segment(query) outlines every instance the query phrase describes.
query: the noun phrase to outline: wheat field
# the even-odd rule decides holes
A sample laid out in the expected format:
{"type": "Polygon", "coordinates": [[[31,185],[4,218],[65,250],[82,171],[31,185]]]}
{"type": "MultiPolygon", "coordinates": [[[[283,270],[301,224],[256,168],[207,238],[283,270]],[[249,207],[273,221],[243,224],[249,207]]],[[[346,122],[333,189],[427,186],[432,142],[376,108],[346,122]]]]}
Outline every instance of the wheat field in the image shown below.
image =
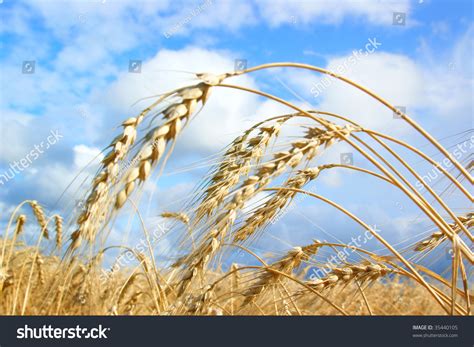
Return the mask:
{"type": "Polygon", "coordinates": [[[454,191],[460,194],[465,208],[472,208],[472,163],[460,163],[416,121],[370,90],[344,77],[318,67],[294,63],[272,63],[220,75],[195,73],[196,83],[161,95],[140,113],[123,121],[120,131],[107,148],[96,175],[91,180],[82,210],[77,216],[71,211],[62,216],[48,213],[39,201],[28,200],[19,205],[12,214],[0,240],[0,315],[470,315],[472,298],[470,275],[473,261],[471,228],[474,224],[474,213],[457,214],[410,163],[412,156],[436,168],[454,191]],[[141,221],[139,202],[144,185],[152,176],[161,174],[181,134],[191,121],[199,122],[199,113],[217,88],[230,89],[237,93],[251,93],[290,108],[292,113],[272,115],[248,129],[226,147],[182,211],[162,211],[161,218],[169,220],[173,227],[166,232],[174,235],[173,256],[167,263],[156,259],[157,243],[143,222],[139,226],[146,242],[139,252],[129,243],[105,247],[105,241],[124,206],[131,207],[141,221]],[[346,115],[339,115],[326,110],[303,109],[278,96],[232,83],[232,77],[280,68],[309,71],[327,75],[360,90],[395,113],[423,139],[452,164],[455,170],[448,170],[424,151],[398,138],[366,128],[346,115]],[[307,188],[322,175],[331,175],[332,170],[349,171],[383,183],[402,194],[431,222],[434,231],[408,247],[401,248],[389,242],[368,223],[330,197],[317,194],[307,188]],[[381,247],[377,252],[347,243],[320,241],[316,232],[313,242],[289,248],[282,254],[274,253],[262,258],[249,247],[266,233],[270,224],[278,223],[279,216],[301,195],[331,207],[335,213],[351,220],[381,247]],[[318,164],[318,158],[325,150],[344,142],[369,163],[372,169],[345,163],[318,164]],[[424,265],[423,259],[448,245],[452,250],[448,272],[437,272],[424,265]],[[321,253],[332,254],[349,250],[353,256],[336,266],[325,264],[321,253]],[[108,255],[111,250],[130,253],[134,263],[127,266],[115,266],[108,255]],[[26,244],[20,240],[27,226],[35,229],[36,244],[26,244]],[[253,260],[247,263],[228,263],[235,251],[244,253],[253,260]],[[331,270],[319,276],[312,275],[309,270],[327,267],[331,270]],[[282,135],[289,126],[295,135],[287,137],[282,135]],[[424,192],[414,186],[415,179],[423,185],[424,192]]]}

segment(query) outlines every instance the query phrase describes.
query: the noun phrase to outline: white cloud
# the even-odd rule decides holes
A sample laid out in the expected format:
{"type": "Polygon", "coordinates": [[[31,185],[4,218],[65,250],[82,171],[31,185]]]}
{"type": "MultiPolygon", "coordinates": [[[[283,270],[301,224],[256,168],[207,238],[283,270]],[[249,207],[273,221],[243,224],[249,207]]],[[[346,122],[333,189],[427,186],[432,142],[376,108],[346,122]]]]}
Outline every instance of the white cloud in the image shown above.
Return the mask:
{"type": "MultiPolygon", "coordinates": [[[[373,91],[396,106],[406,106],[408,114],[413,114],[413,109],[417,107],[423,93],[423,80],[422,75],[415,63],[405,56],[387,53],[376,53],[362,58],[353,68],[345,73],[346,77],[373,91]]],[[[361,124],[379,130],[395,130],[400,134],[406,127],[399,128],[400,121],[393,119],[393,113],[384,106],[363,92],[345,83],[333,80],[330,86],[321,92],[321,101],[318,108],[343,115],[355,120],[361,124]]],[[[345,58],[331,60],[328,65],[328,70],[336,71],[338,66],[344,62],[345,58]]]]}
{"type": "Polygon", "coordinates": [[[423,99],[425,100],[425,107],[431,112],[444,120],[452,118],[454,114],[459,123],[472,121],[472,113],[474,105],[473,93],[474,87],[474,67],[472,63],[465,63],[472,60],[472,53],[474,49],[474,25],[471,25],[461,37],[454,45],[452,49],[448,49],[441,52],[425,48],[421,60],[420,69],[423,71],[424,87],[423,99]],[[424,60],[431,63],[427,65],[423,64],[424,60]]]}
{"type": "Polygon", "coordinates": [[[336,1],[324,0],[318,0],[314,1],[304,0],[287,1],[285,0],[257,0],[256,3],[263,19],[273,26],[277,26],[287,23],[301,23],[305,24],[318,22],[324,24],[338,24],[348,17],[354,17],[368,23],[380,25],[391,25],[393,20],[393,12],[401,12],[408,13],[410,9],[410,4],[408,0],[396,1],[349,0],[336,1]]]}
{"type": "Polygon", "coordinates": [[[201,0],[197,2],[175,1],[171,7],[174,10],[170,16],[163,18],[162,33],[165,37],[187,34],[194,29],[216,29],[216,28],[234,31],[244,26],[256,23],[256,17],[251,2],[247,1],[227,1],[205,0],[201,0]]]}
{"type": "Polygon", "coordinates": [[[28,139],[26,128],[30,125],[32,118],[31,116],[19,112],[15,112],[11,110],[1,110],[1,117],[2,125],[0,128],[1,139],[0,144],[0,162],[7,163],[19,159],[28,153],[31,147],[25,140],[28,139]],[[8,124],[8,127],[2,124],[8,124]]]}
{"type": "MultiPolygon", "coordinates": [[[[154,100],[144,100],[132,109],[131,105],[145,96],[156,95],[186,85],[198,82],[192,74],[178,73],[171,70],[183,70],[197,72],[221,73],[233,70],[234,58],[229,52],[212,51],[194,47],[189,47],[178,51],[162,50],[150,60],[143,63],[141,74],[123,74],[104,95],[96,96],[111,105],[112,114],[118,114],[138,112],[154,100]]],[[[198,116],[199,121],[194,121],[186,128],[178,142],[177,151],[191,151],[195,153],[208,153],[220,149],[226,145],[249,125],[254,123],[256,119],[256,112],[260,105],[257,97],[253,95],[239,91],[225,88],[214,88],[206,106],[198,116]]],[[[244,76],[230,79],[228,83],[244,85],[255,88],[255,82],[252,77],[244,76]]],[[[117,124],[121,120],[115,120],[117,124]]]]}
{"type": "MultiPolygon", "coordinates": [[[[473,88],[472,67],[466,66],[465,62],[470,60],[472,45],[472,26],[452,48],[441,54],[437,52],[425,51],[420,59],[414,59],[404,55],[384,52],[378,52],[360,57],[355,63],[347,64],[351,55],[330,58],[325,68],[337,73],[341,66],[345,67],[340,74],[371,90],[395,106],[404,106],[410,116],[431,129],[437,121],[443,121],[456,115],[457,122],[448,124],[443,133],[456,130],[456,124],[469,121],[473,106],[472,92],[473,88]]],[[[408,135],[410,127],[406,124],[393,118],[393,112],[363,92],[343,82],[326,75],[304,71],[295,71],[291,69],[286,71],[284,75],[290,86],[315,108],[349,117],[367,127],[380,131],[388,132],[394,135],[408,135]]]]}
{"type": "MultiPolygon", "coordinates": [[[[50,163],[40,168],[42,169],[29,179],[29,182],[34,182],[38,193],[40,194],[42,202],[54,203],[73,180],[77,172],[68,166],[57,163],[50,163]]],[[[77,189],[79,181],[76,181],[74,186],[67,192],[69,196],[77,189]]]]}
{"type": "Polygon", "coordinates": [[[77,145],[73,147],[74,155],[74,164],[76,168],[81,169],[101,160],[103,156],[100,149],[81,144],[82,145],[77,145]]]}

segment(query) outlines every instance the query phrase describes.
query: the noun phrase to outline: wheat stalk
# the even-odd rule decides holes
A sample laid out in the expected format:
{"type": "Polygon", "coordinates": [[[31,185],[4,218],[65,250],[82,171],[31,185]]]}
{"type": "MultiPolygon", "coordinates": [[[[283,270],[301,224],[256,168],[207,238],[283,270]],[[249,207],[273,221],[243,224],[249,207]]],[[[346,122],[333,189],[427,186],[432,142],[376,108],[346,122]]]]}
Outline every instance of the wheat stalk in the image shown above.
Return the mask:
{"type": "Polygon", "coordinates": [[[286,67],[306,69],[328,75],[332,77],[340,80],[360,90],[381,103],[392,111],[396,113],[405,121],[423,136],[431,143],[447,158],[448,158],[461,173],[465,177],[472,183],[474,183],[474,179],[463,166],[432,136],[410,117],[399,110],[374,92],[349,79],[328,70],[310,65],[297,63],[267,63],[269,64],[264,64],[236,72],[234,75],[240,75],[266,69],[286,67]]]}

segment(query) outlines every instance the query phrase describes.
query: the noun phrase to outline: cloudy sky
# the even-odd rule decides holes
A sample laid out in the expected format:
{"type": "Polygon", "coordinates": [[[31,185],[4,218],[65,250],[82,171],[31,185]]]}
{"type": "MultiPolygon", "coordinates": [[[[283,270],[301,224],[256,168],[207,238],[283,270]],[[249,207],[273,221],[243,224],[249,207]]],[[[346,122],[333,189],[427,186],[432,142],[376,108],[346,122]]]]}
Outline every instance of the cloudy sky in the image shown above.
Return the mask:
{"type": "MultiPolygon", "coordinates": [[[[76,1],[40,0],[20,1],[0,0],[1,65],[0,112],[0,217],[3,224],[12,208],[25,199],[37,199],[50,211],[68,212],[81,195],[80,184],[98,169],[94,162],[117,132],[117,125],[146,106],[147,101],[135,102],[193,81],[190,72],[216,72],[233,71],[236,60],[245,61],[248,66],[280,61],[301,62],[336,70],[342,66],[342,74],[372,89],[395,105],[402,107],[448,148],[470,140],[472,132],[473,92],[473,1],[399,0],[310,1],[248,0],[147,1],[103,0],[76,1]],[[23,159],[42,142],[45,146],[12,178],[5,179],[12,164],[23,159]]],[[[218,90],[212,96],[206,108],[184,133],[161,179],[146,187],[148,204],[143,211],[148,222],[164,209],[178,209],[206,171],[209,157],[216,154],[244,129],[262,118],[283,113],[289,109],[263,99],[236,91],[218,90]]],[[[357,90],[313,73],[285,69],[239,77],[233,82],[272,92],[301,105],[350,116],[365,126],[398,136],[439,159],[438,153],[392,113],[357,90]]],[[[385,185],[353,173],[336,172],[322,177],[316,191],[333,198],[381,230],[388,239],[409,242],[422,238],[430,229],[430,225],[402,195],[385,185]]],[[[306,199],[285,215],[256,249],[282,249],[303,244],[314,238],[339,241],[359,228],[326,205],[306,199]]],[[[467,204],[455,192],[449,199],[456,213],[466,212],[467,204]]],[[[340,144],[326,154],[326,161],[336,161],[349,149],[340,144]]],[[[412,157],[414,167],[425,175],[432,169],[412,157]]],[[[354,154],[355,164],[371,168],[362,158],[354,154]]],[[[434,186],[438,192],[444,191],[443,181],[434,186]]],[[[470,157],[472,150],[462,158],[465,163],[470,157]]],[[[119,232],[111,240],[122,240],[119,232]]]]}

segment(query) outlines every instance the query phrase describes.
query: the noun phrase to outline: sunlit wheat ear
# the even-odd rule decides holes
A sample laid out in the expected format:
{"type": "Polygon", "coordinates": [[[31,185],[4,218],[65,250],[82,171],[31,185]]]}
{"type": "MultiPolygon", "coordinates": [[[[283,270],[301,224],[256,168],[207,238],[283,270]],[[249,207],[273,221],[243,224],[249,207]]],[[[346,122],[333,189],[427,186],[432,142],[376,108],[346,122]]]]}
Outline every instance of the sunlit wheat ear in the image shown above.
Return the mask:
{"type": "MultiPolygon", "coordinates": [[[[322,145],[325,149],[341,139],[336,132],[340,132],[349,137],[353,131],[359,130],[351,126],[342,127],[337,125],[332,125],[333,130],[326,130],[318,128],[308,128],[304,139],[292,143],[292,148],[288,153],[298,153],[296,157],[292,158],[291,166],[293,167],[299,164],[300,160],[305,157],[309,160],[315,156],[322,145]]],[[[297,193],[289,191],[282,191],[277,193],[261,207],[255,211],[245,222],[243,226],[236,231],[234,238],[235,241],[243,241],[253,234],[257,229],[265,225],[273,219],[278,213],[297,193]]],[[[304,185],[318,176],[321,169],[326,169],[331,167],[331,165],[327,165],[319,168],[308,169],[300,171],[296,176],[291,178],[285,182],[284,187],[300,189],[304,185]]],[[[275,163],[270,163],[261,167],[260,173],[267,174],[269,170],[275,170],[278,175],[278,165],[272,165],[275,163]]]]}
{"type": "Polygon", "coordinates": [[[311,287],[319,291],[343,284],[348,284],[355,281],[359,281],[359,283],[370,282],[377,280],[379,278],[396,272],[396,270],[389,268],[380,262],[379,264],[372,264],[366,265],[362,264],[358,265],[349,265],[342,267],[332,269],[330,273],[321,279],[315,279],[306,283],[311,287]]]}
{"type": "Polygon", "coordinates": [[[183,223],[184,224],[189,225],[190,221],[189,216],[186,214],[182,212],[162,212],[160,216],[164,218],[169,218],[177,220],[183,223]]]}
{"type": "Polygon", "coordinates": [[[179,293],[182,294],[197,273],[202,272],[209,261],[216,253],[234,222],[237,216],[238,211],[242,209],[247,201],[261,191],[276,177],[283,173],[287,168],[296,168],[305,157],[308,160],[312,159],[317,153],[319,146],[328,147],[339,139],[336,129],[349,137],[354,128],[350,126],[346,126],[330,125],[334,130],[326,130],[318,128],[308,128],[305,138],[302,140],[293,142],[289,151],[280,152],[273,154],[273,160],[258,167],[256,174],[247,178],[233,193],[230,200],[226,202],[221,212],[217,214],[213,223],[214,225],[211,231],[205,236],[200,245],[190,254],[178,260],[174,265],[178,266],[186,263],[188,266],[183,275],[183,279],[180,285],[179,293]]]}
{"type": "Polygon", "coordinates": [[[129,300],[125,302],[124,306],[124,310],[127,315],[133,315],[136,307],[140,300],[142,296],[146,293],[138,289],[132,294],[129,300]]]}
{"type": "Polygon", "coordinates": [[[22,214],[20,215],[19,215],[16,221],[15,234],[17,236],[21,234],[24,230],[24,226],[25,224],[27,219],[26,215],[22,214]]]}
{"type": "Polygon", "coordinates": [[[212,305],[212,300],[214,296],[214,289],[212,285],[208,285],[204,287],[203,292],[196,295],[189,295],[186,299],[184,303],[186,308],[186,314],[197,315],[212,315],[215,309],[212,305]]]}
{"type": "Polygon", "coordinates": [[[98,227],[106,217],[110,186],[116,181],[119,170],[119,164],[126,156],[131,146],[135,142],[137,134],[137,128],[143,120],[151,111],[150,107],[141,112],[138,117],[132,117],[126,120],[122,124],[122,133],[115,138],[109,146],[111,150],[102,161],[102,167],[98,175],[94,178],[89,196],[87,197],[84,210],[77,219],[78,228],[71,236],[71,249],[75,249],[79,247],[83,237],[92,242],[98,227]]]}
{"type": "Polygon", "coordinates": [[[239,267],[236,263],[232,263],[232,264],[229,271],[232,272],[232,278],[231,276],[232,286],[232,290],[236,292],[239,287],[240,283],[240,277],[239,270],[238,272],[239,267]]]}
{"type": "MultiPolygon", "coordinates": [[[[8,268],[14,250],[17,244],[16,240],[17,240],[18,236],[22,234],[24,230],[25,224],[27,219],[26,215],[22,214],[17,217],[16,222],[13,239],[12,238],[9,254],[4,259],[3,255],[1,260],[0,258],[0,292],[5,288],[13,284],[13,271],[8,268]]],[[[6,240],[3,241],[6,242],[6,240]]]]}
{"type": "Polygon", "coordinates": [[[219,248],[223,239],[236,218],[236,210],[231,210],[227,213],[223,213],[217,217],[215,224],[210,232],[205,235],[200,245],[188,255],[180,259],[174,263],[175,267],[185,264],[188,266],[183,271],[181,280],[178,284],[178,296],[181,296],[197,275],[202,274],[207,264],[219,248]]]}
{"type": "Polygon", "coordinates": [[[61,249],[62,244],[63,226],[63,219],[61,216],[57,215],[54,216],[56,236],[55,245],[57,250],[61,249]]]}
{"type": "Polygon", "coordinates": [[[0,293],[7,288],[13,285],[14,281],[14,275],[13,270],[8,268],[2,264],[0,264],[0,293]]]}
{"type": "MultiPolygon", "coordinates": [[[[420,252],[434,249],[444,242],[448,238],[442,231],[438,231],[433,233],[427,238],[425,240],[421,241],[415,245],[414,250],[420,252]]],[[[458,216],[458,219],[468,228],[472,228],[474,225],[474,211],[462,216],[458,216]]],[[[448,226],[458,234],[461,230],[457,224],[458,223],[452,223],[448,226]]]]}
{"type": "Polygon", "coordinates": [[[277,137],[280,131],[281,125],[291,117],[284,117],[271,124],[263,126],[264,122],[259,123],[259,127],[253,127],[246,131],[243,135],[236,138],[224,155],[222,160],[210,181],[209,185],[205,192],[201,202],[197,209],[195,222],[197,222],[217,208],[222,203],[232,187],[234,187],[240,181],[241,177],[247,175],[251,169],[251,165],[259,162],[265,150],[272,139],[277,137]],[[258,134],[250,138],[251,133],[258,128],[258,134]]]}
{"type": "Polygon", "coordinates": [[[121,307],[124,303],[129,295],[135,285],[137,281],[137,279],[140,274],[141,273],[135,273],[129,278],[127,278],[127,280],[120,292],[118,297],[117,302],[118,307],[121,307]]]}
{"type": "Polygon", "coordinates": [[[92,277],[91,276],[91,271],[93,268],[94,262],[89,262],[86,266],[80,265],[80,270],[78,273],[81,282],[76,285],[77,289],[74,298],[75,302],[80,305],[86,305],[90,301],[91,297],[91,286],[93,285],[91,282],[92,277]]]}
{"type": "Polygon", "coordinates": [[[46,284],[45,283],[45,276],[43,267],[44,263],[44,260],[40,253],[36,258],[36,259],[35,263],[37,267],[38,283],[40,283],[42,285],[46,284]]]}
{"type": "MultiPolygon", "coordinates": [[[[296,194],[296,191],[286,190],[283,190],[275,192],[270,199],[263,203],[263,205],[254,211],[250,217],[246,219],[244,225],[237,230],[234,235],[234,242],[242,241],[253,235],[255,231],[271,222],[296,194]]],[[[327,168],[324,166],[322,167],[310,168],[298,171],[297,175],[294,176],[287,180],[283,185],[284,187],[300,189],[309,182],[315,179],[319,174],[321,169],[327,168]]]]}
{"type": "MultiPolygon", "coordinates": [[[[268,266],[271,268],[288,274],[290,274],[301,265],[302,261],[305,261],[316,254],[321,246],[319,241],[315,240],[312,244],[302,247],[295,247],[289,251],[288,251],[286,255],[277,261],[268,266]]],[[[257,277],[255,282],[250,287],[243,291],[245,299],[242,305],[247,305],[252,301],[256,300],[258,296],[263,294],[266,288],[276,283],[281,277],[278,273],[262,270],[261,274],[257,277]]]]}
{"type": "Polygon", "coordinates": [[[47,224],[46,217],[43,209],[40,204],[36,201],[29,201],[29,205],[30,205],[39,225],[42,229],[43,235],[46,239],[49,239],[49,233],[47,227],[46,229],[47,224]]]}
{"type": "Polygon", "coordinates": [[[154,128],[145,135],[145,141],[142,147],[131,162],[133,163],[138,162],[129,169],[123,182],[123,189],[120,190],[115,198],[115,209],[121,208],[138,184],[142,183],[150,176],[152,168],[157,165],[164,154],[168,143],[174,142],[182,130],[186,125],[194,113],[199,102],[205,103],[208,96],[210,86],[206,84],[202,83],[196,86],[184,89],[176,93],[180,101],[171,105],[163,111],[164,123],[154,128]]]}

